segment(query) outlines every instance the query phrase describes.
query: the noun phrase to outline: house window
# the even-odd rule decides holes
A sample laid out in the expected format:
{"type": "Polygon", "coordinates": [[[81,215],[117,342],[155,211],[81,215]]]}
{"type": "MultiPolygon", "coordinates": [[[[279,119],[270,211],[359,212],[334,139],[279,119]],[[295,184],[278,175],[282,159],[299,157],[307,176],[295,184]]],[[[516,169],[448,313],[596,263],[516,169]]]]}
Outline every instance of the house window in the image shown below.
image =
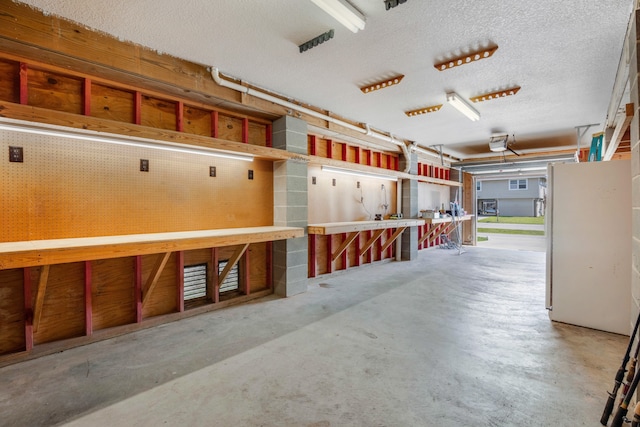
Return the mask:
{"type": "Polygon", "coordinates": [[[509,190],[527,190],[527,179],[512,179],[514,180],[509,180],[509,190]]]}
{"type": "Polygon", "coordinates": [[[476,191],[481,191],[482,189],[482,182],[478,180],[476,182],[476,191]]]}

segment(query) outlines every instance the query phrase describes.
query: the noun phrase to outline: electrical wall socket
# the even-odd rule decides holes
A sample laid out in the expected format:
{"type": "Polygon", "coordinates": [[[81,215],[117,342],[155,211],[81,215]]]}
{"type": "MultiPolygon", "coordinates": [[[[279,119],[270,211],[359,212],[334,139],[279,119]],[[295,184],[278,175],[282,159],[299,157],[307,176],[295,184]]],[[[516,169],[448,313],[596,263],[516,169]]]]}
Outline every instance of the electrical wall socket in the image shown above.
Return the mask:
{"type": "Polygon", "coordinates": [[[357,186],[358,190],[360,187],[360,183],[361,182],[357,181],[357,186]]]}

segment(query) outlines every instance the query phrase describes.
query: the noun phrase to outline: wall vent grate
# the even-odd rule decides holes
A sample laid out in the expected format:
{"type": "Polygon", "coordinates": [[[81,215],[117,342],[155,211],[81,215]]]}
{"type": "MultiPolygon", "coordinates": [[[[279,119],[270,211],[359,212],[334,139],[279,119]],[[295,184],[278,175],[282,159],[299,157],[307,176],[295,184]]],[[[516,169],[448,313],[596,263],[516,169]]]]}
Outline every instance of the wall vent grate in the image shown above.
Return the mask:
{"type": "Polygon", "coordinates": [[[207,296],[207,264],[198,264],[200,265],[184,266],[184,300],[187,301],[205,297],[207,296]]]}
{"type": "MultiPolygon", "coordinates": [[[[224,292],[238,290],[239,288],[239,275],[238,264],[235,264],[229,273],[224,281],[220,286],[219,292],[222,293],[224,292]]],[[[221,274],[226,266],[229,260],[223,260],[219,262],[219,274],[221,274]]]]}

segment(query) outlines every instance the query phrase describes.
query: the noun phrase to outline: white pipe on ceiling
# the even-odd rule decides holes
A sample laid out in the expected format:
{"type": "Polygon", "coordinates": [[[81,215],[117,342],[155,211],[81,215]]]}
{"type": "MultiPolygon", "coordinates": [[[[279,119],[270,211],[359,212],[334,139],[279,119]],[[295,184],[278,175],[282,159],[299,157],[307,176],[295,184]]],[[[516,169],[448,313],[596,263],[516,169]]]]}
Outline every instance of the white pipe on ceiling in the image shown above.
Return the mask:
{"type": "MultiPolygon", "coordinates": [[[[405,143],[397,140],[392,136],[388,136],[371,130],[368,124],[365,124],[366,128],[359,127],[327,115],[293,103],[268,94],[264,92],[235,83],[221,78],[218,68],[212,67],[210,71],[213,79],[218,85],[232,89],[242,93],[256,97],[282,106],[338,125],[350,129],[386,142],[389,142],[400,147],[407,160],[409,159],[409,153],[405,143]]],[[[407,165],[404,172],[408,172],[410,168],[410,161],[406,161],[407,165]]]]}

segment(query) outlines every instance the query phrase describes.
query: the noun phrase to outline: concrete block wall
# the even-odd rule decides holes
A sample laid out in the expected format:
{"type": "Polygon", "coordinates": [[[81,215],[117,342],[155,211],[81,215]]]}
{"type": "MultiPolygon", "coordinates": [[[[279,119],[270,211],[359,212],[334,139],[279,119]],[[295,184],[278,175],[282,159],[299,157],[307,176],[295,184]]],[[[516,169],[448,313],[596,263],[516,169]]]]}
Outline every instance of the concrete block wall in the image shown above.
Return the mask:
{"type": "MultiPolygon", "coordinates": [[[[418,182],[415,180],[403,179],[399,185],[402,185],[402,198],[401,203],[403,216],[407,218],[417,218],[419,210],[418,201],[418,182]]],[[[401,260],[411,261],[418,258],[418,227],[409,227],[401,234],[401,260]]],[[[401,160],[401,168],[403,171],[407,161],[411,162],[409,173],[417,174],[417,154],[411,153],[410,158],[401,160]]]]}
{"type": "MultiPolygon", "coordinates": [[[[308,265],[308,238],[306,234],[306,229],[308,222],[307,164],[293,160],[274,162],[274,225],[281,226],[301,227],[305,229],[305,237],[274,242],[273,250],[274,276],[274,289],[276,294],[285,297],[305,292],[307,287],[308,265]]],[[[300,154],[307,154],[307,124],[302,120],[287,116],[284,116],[273,123],[273,147],[300,154]]]]}

